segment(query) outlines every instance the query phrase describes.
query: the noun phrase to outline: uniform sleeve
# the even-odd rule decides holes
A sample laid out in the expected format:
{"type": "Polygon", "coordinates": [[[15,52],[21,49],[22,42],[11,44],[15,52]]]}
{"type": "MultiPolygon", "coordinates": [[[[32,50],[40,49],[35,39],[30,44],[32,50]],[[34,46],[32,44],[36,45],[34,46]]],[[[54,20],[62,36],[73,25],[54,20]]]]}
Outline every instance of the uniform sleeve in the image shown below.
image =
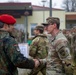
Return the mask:
{"type": "Polygon", "coordinates": [[[7,55],[9,59],[10,61],[11,59],[11,61],[16,67],[23,68],[30,69],[34,68],[35,64],[33,60],[31,59],[29,59],[23,56],[20,52],[18,45],[14,39],[9,39],[8,44],[7,42],[5,47],[7,55]]]}
{"type": "Polygon", "coordinates": [[[58,40],[58,41],[55,46],[56,48],[56,50],[60,59],[66,61],[64,60],[68,60],[71,59],[70,48],[69,50],[68,42],[67,41],[62,39],[63,40],[58,40]]]}
{"type": "Polygon", "coordinates": [[[38,43],[38,38],[37,38],[33,40],[30,46],[29,50],[29,54],[31,57],[35,57],[36,51],[37,51],[38,43]]]}

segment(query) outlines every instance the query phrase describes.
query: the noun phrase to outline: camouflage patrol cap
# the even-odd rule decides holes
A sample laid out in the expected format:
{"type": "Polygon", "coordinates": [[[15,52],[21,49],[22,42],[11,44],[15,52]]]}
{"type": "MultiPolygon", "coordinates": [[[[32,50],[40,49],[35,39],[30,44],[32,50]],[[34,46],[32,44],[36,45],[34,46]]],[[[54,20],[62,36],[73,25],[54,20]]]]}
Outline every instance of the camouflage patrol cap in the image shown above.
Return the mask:
{"type": "Polygon", "coordinates": [[[42,25],[47,26],[47,25],[57,23],[55,24],[60,24],[60,19],[56,17],[49,17],[46,19],[46,23],[42,23],[42,25]]]}
{"type": "Polygon", "coordinates": [[[35,27],[35,30],[44,30],[44,26],[43,25],[39,25],[35,27]]]}

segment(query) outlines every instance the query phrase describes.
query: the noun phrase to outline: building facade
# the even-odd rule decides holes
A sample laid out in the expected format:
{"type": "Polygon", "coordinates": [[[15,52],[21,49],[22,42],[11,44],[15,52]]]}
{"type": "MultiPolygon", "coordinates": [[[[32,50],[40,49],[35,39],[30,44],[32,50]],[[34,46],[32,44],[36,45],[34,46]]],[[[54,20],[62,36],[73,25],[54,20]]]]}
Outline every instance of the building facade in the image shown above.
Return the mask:
{"type": "MultiPolygon", "coordinates": [[[[45,19],[50,16],[50,8],[49,7],[45,7],[39,6],[31,5],[31,3],[0,3],[0,14],[10,14],[14,16],[17,20],[16,26],[17,25],[16,27],[20,30],[24,31],[26,35],[28,31],[29,35],[29,37],[32,37],[33,35],[33,30],[36,25],[39,25],[47,20],[45,19]]],[[[66,28],[65,21],[66,23],[65,18],[65,11],[61,9],[52,8],[52,15],[53,17],[57,17],[60,18],[60,22],[61,26],[60,24],[60,29],[65,29],[66,28]]]]}

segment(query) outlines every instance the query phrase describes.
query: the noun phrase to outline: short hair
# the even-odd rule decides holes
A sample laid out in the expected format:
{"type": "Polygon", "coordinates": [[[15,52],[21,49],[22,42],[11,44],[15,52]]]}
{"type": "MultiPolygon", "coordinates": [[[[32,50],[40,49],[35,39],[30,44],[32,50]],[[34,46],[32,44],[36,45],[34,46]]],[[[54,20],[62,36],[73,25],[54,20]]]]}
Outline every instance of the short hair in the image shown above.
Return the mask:
{"type": "Polygon", "coordinates": [[[52,24],[56,23],[57,25],[58,30],[60,26],[60,19],[56,17],[48,17],[46,20],[49,25],[51,23],[52,24]]]}
{"type": "Polygon", "coordinates": [[[35,30],[39,30],[41,34],[42,32],[43,34],[44,28],[44,26],[43,25],[39,25],[35,27],[35,30]]]}
{"type": "Polygon", "coordinates": [[[3,28],[4,24],[3,22],[0,22],[0,28],[3,28]]]}

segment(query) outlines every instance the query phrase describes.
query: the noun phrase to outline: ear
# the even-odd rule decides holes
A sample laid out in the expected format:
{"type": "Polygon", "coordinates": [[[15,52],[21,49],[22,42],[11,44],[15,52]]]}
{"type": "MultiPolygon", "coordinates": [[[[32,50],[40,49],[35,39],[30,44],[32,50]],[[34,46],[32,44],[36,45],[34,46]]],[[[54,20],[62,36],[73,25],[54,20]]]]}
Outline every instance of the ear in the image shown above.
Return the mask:
{"type": "Polygon", "coordinates": [[[54,28],[58,27],[57,26],[55,22],[54,24],[54,28]]]}

